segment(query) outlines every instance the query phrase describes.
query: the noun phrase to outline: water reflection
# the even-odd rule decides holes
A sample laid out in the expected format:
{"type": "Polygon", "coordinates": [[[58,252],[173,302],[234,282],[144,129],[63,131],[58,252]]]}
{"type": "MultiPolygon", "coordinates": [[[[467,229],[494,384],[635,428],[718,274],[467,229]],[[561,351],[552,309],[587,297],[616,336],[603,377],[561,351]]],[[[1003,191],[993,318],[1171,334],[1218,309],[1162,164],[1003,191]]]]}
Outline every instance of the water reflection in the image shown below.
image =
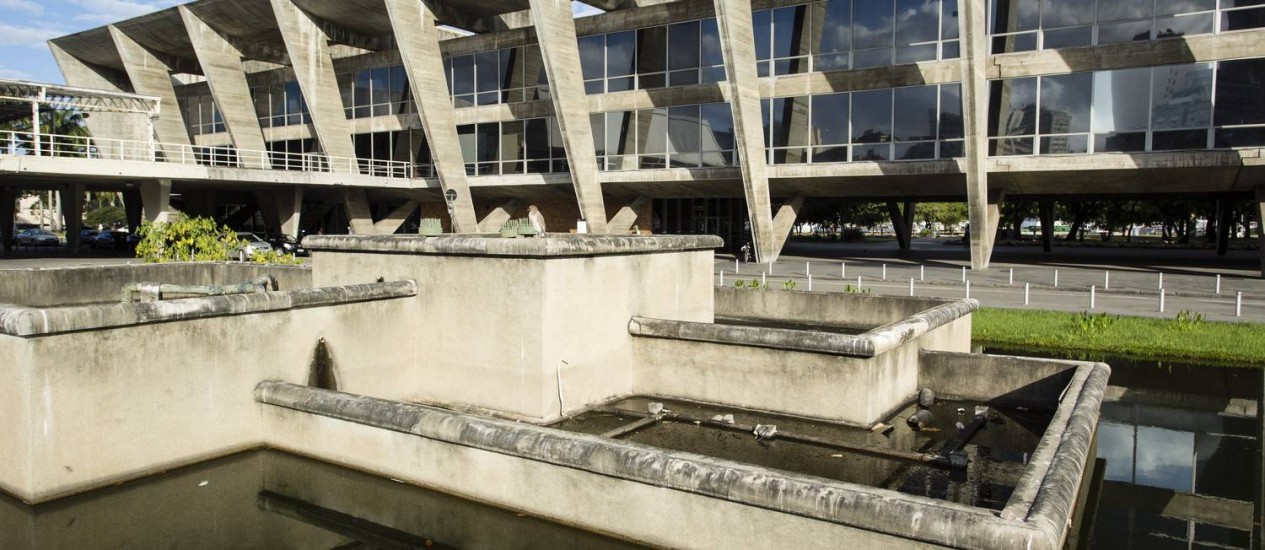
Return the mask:
{"type": "Polygon", "coordinates": [[[261,451],[241,454],[129,484],[34,507],[0,496],[0,549],[125,548],[428,548],[634,548],[631,544],[470,501],[287,454],[261,451]]]}

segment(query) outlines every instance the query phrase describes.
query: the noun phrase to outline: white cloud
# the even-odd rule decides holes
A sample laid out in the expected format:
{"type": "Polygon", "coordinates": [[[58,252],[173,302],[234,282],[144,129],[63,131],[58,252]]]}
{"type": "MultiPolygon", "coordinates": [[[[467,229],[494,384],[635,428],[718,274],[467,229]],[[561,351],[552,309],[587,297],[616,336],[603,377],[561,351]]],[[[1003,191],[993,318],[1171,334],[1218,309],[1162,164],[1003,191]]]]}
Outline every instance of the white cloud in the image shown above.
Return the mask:
{"type": "Polygon", "coordinates": [[[66,34],[64,30],[38,26],[22,27],[10,25],[6,23],[0,23],[0,46],[24,46],[40,48],[44,48],[47,40],[66,34]]]}
{"type": "Polygon", "coordinates": [[[109,23],[121,21],[170,7],[180,3],[179,0],[137,1],[132,0],[69,0],[69,3],[77,6],[83,10],[73,18],[78,21],[109,23]]]}
{"type": "Polygon", "coordinates": [[[44,10],[42,5],[30,0],[0,0],[0,10],[10,10],[35,15],[41,15],[44,10]]]}
{"type": "Polygon", "coordinates": [[[33,80],[32,75],[24,71],[10,68],[0,65],[0,78],[6,79],[27,80],[33,80]]]}

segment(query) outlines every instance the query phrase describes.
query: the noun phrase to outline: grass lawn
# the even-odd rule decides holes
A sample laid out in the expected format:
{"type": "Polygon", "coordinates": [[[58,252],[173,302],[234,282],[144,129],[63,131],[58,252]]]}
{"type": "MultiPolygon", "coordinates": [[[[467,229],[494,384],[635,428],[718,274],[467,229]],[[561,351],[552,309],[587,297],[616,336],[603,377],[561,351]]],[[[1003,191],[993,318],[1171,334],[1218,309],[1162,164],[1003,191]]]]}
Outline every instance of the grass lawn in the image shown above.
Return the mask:
{"type": "Polygon", "coordinates": [[[1135,317],[1079,314],[1059,312],[984,308],[973,315],[973,338],[986,346],[1018,348],[1039,348],[1088,358],[1111,355],[1153,360],[1183,360],[1247,366],[1265,366],[1265,324],[1208,322],[1200,319],[1158,319],[1135,317]]]}

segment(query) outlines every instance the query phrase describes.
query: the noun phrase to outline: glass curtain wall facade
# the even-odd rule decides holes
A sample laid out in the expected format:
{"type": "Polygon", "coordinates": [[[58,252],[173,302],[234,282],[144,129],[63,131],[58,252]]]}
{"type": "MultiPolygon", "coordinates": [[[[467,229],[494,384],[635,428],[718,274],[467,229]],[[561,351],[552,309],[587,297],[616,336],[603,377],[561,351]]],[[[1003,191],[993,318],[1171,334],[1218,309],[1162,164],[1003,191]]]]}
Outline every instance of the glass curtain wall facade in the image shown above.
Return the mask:
{"type": "Polygon", "coordinates": [[[826,163],[857,161],[921,160],[961,157],[963,153],[963,133],[962,106],[959,83],[785,98],[767,99],[763,101],[765,143],[771,164],[826,163]]]}
{"type": "Polygon", "coordinates": [[[991,81],[989,118],[990,154],[998,156],[1014,155],[1191,150],[1265,145],[1265,58],[1212,63],[1164,66],[991,81]]]}
{"type": "Polygon", "coordinates": [[[1004,53],[1153,40],[1265,27],[1265,3],[1260,0],[990,0],[988,14],[993,53],[1004,53]]]}
{"type": "Polygon", "coordinates": [[[687,105],[634,111],[599,113],[590,115],[599,169],[608,171],[667,168],[708,168],[734,166],[736,149],[731,108],[728,103],[710,103],[699,105],[687,105]]]}
{"type": "Polygon", "coordinates": [[[450,57],[445,59],[445,70],[451,96],[456,107],[510,103],[550,99],[548,92],[548,83],[542,56],[538,45],[531,45],[450,57]]]}
{"type": "Polygon", "coordinates": [[[368,69],[349,74],[340,74],[338,78],[345,112],[347,119],[357,119],[400,114],[414,112],[414,108],[407,74],[402,64],[393,66],[368,69]]]}
{"type": "Polygon", "coordinates": [[[587,93],[594,94],[697,84],[722,81],[726,79],[716,18],[699,20],[613,33],[579,37],[581,67],[587,93]]]}
{"type": "Polygon", "coordinates": [[[220,110],[211,95],[198,95],[179,99],[181,111],[191,136],[221,133],[227,132],[220,110]]]}
{"type": "Polygon", "coordinates": [[[262,128],[279,127],[307,124],[311,124],[311,119],[307,105],[297,81],[290,81],[279,85],[251,87],[251,91],[256,113],[262,128]]]}
{"type": "Polygon", "coordinates": [[[405,170],[412,177],[431,177],[435,175],[429,147],[423,131],[419,129],[412,130],[380,132],[354,135],[353,140],[357,158],[361,160],[361,172],[372,175],[386,175],[378,173],[389,169],[393,175],[399,176],[401,170],[405,170]],[[411,167],[410,171],[402,165],[389,165],[386,163],[403,163],[411,167]],[[383,161],[381,164],[366,161],[383,161]]]}
{"type": "Polygon", "coordinates": [[[554,117],[464,125],[456,128],[468,175],[485,175],[564,172],[569,170],[560,130],[554,117]]]}

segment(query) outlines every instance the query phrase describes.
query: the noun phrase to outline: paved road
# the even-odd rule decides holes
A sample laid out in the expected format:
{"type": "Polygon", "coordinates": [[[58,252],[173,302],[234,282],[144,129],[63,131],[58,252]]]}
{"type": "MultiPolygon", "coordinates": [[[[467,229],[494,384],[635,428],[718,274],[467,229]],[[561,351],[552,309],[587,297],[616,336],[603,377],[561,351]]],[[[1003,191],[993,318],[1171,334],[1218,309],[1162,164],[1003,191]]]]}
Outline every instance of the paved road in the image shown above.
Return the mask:
{"type": "Polygon", "coordinates": [[[99,251],[84,249],[77,255],[70,254],[68,250],[64,248],[38,248],[32,249],[16,248],[8,253],[0,251],[0,270],[86,266],[99,265],[115,265],[142,262],[129,252],[119,251],[99,251]]]}
{"type": "MultiPolygon", "coordinates": [[[[856,286],[859,275],[862,287],[878,294],[907,296],[913,278],[915,295],[954,298],[966,297],[967,290],[962,278],[970,282],[970,296],[991,307],[1028,308],[1078,312],[1089,310],[1093,288],[1093,312],[1172,318],[1181,310],[1203,313],[1208,320],[1265,322],[1265,280],[1260,279],[1259,260],[1256,251],[1233,251],[1225,257],[1217,257],[1212,250],[1185,250],[1066,248],[1045,255],[1038,246],[998,247],[990,270],[970,271],[965,246],[944,244],[948,239],[917,239],[910,251],[900,251],[894,242],[854,244],[801,242],[790,243],[781,259],[773,265],[771,275],[767,264],[739,264],[739,275],[747,281],[764,275],[771,288],[781,288],[785,280],[796,280],[796,290],[808,290],[808,273],[812,273],[812,291],[842,292],[845,285],[856,286]],[[1242,293],[1241,315],[1236,316],[1237,294],[1242,293]],[[1161,284],[1164,290],[1164,312],[1160,311],[1161,284]],[[1029,294],[1025,304],[1025,283],[1029,294]]],[[[735,266],[732,255],[716,256],[716,284],[723,272],[726,286],[734,284],[735,266]]]]}

